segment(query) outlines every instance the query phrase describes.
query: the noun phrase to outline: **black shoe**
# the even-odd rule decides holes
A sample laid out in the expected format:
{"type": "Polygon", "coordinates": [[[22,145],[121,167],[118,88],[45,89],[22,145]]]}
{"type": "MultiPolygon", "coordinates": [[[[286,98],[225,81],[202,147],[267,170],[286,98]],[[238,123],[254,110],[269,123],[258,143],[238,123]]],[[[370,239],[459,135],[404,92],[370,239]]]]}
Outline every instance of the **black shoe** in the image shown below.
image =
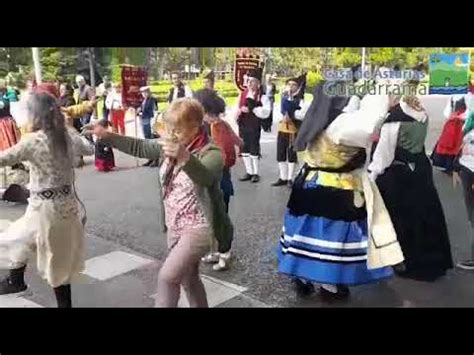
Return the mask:
{"type": "Polygon", "coordinates": [[[251,175],[247,173],[248,174],[246,174],[238,180],[241,181],[251,181],[252,179],[252,175],[251,175]]]}
{"type": "Polygon", "coordinates": [[[261,180],[260,179],[259,175],[253,175],[251,178],[251,182],[253,183],[257,183],[261,180]]]}
{"type": "Polygon", "coordinates": [[[277,182],[271,184],[271,186],[278,187],[282,186],[286,186],[288,183],[288,181],[286,180],[278,179],[278,181],[275,181],[277,182]]]}
{"type": "Polygon", "coordinates": [[[309,282],[300,280],[301,279],[294,279],[293,282],[296,292],[299,297],[307,297],[315,292],[315,289],[313,284],[309,282]]]}
{"type": "Polygon", "coordinates": [[[10,275],[5,279],[0,282],[0,295],[14,294],[23,292],[28,288],[24,281],[24,274],[26,266],[21,268],[12,270],[10,271],[10,275]]]}
{"type": "Polygon", "coordinates": [[[150,160],[149,161],[142,165],[142,167],[149,167],[153,162],[154,161],[150,160]]]}
{"type": "Polygon", "coordinates": [[[72,308],[71,289],[71,285],[63,285],[53,289],[54,290],[57,302],[58,308],[72,308]]]}
{"type": "Polygon", "coordinates": [[[328,290],[321,286],[319,290],[319,293],[323,300],[330,302],[333,301],[339,301],[346,300],[350,295],[350,291],[348,287],[344,285],[337,285],[337,292],[335,293],[328,290]]]}
{"type": "Polygon", "coordinates": [[[288,180],[287,186],[290,188],[294,187],[293,186],[293,181],[292,180],[288,180]]]}

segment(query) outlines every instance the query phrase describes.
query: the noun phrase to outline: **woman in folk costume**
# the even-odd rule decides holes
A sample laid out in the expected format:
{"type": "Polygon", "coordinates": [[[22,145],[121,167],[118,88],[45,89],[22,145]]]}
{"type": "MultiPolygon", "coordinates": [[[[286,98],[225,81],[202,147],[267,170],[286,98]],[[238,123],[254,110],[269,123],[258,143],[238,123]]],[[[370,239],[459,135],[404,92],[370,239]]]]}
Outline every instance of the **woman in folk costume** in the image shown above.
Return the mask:
{"type": "Polygon", "coordinates": [[[10,102],[6,95],[7,91],[7,88],[4,80],[0,80],[0,151],[7,149],[16,144],[20,139],[20,133],[17,127],[15,122],[11,116],[10,109],[10,102]]]}
{"type": "MultiPolygon", "coordinates": [[[[112,145],[102,142],[99,138],[95,143],[95,166],[97,171],[104,172],[108,172],[112,171],[115,167],[115,160],[112,145]]],[[[102,119],[97,123],[101,126],[107,129],[109,128],[110,124],[107,120],[102,119]]]]}
{"type": "Polygon", "coordinates": [[[0,234],[0,268],[10,270],[9,276],[0,282],[0,294],[9,294],[23,292],[27,287],[24,278],[25,269],[32,253],[36,251],[38,272],[54,290],[59,308],[71,308],[71,279],[84,269],[84,229],[74,189],[74,176],[73,159],[74,155],[89,155],[93,153],[93,147],[72,128],[67,127],[56,98],[48,92],[37,91],[28,96],[27,105],[30,132],[24,136],[18,144],[0,153],[0,166],[10,165],[23,161],[30,162],[30,195],[29,204],[23,217],[13,223],[0,234]]]}
{"type": "Polygon", "coordinates": [[[204,113],[201,104],[193,99],[184,98],[173,101],[165,113],[163,118],[166,131],[161,139],[141,139],[126,137],[111,133],[99,125],[94,125],[94,133],[100,139],[125,153],[141,158],[160,159],[159,180],[162,230],[167,232],[169,252],[159,272],[156,303],[156,307],[177,307],[181,286],[185,289],[188,300],[191,307],[208,307],[206,293],[199,274],[200,260],[208,253],[212,240],[216,239],[218,243],[218,252],[223,253],[230,251],[233,235],[233,227],[225,210],[220,184],[223,167],[223,159],[220,151],[209,139],[202,124],[204,113]]]}
{"type": "MultiPolygon", "coordinates": [[[[371,179],[376,182],[392,219],[405,259],[404,268],[397,268],[399,275],[418,280],[433,281],[442,276],[453,266],[449,239],[443,209],[433,181],[432,167],[424,149],[428,128],[428,117],[418,98],[414,96],[403,96],[397,105],[393,106],[382,127],[379,140],[375,149],[369,169],[371,179]]],[[[407,85],[418,85],[413,81],[407,85]]]]}
{"type": "Polygon", "coordinates": [[[463,127],[465,123],[466,109],[465,99],[463,98],[454,102],[454,106],[448,119],[445,123],[441,134],[432,153],[431,158],[434,166],[442,168],[448,173],[453,172],[453,163],[461,148],[463,136],[463,127]]]}
{"type": "Polygon", "coordinates": [[[261,119],[267,119],[271,112],[271,104],[267,97],[262,94],[260,83],[262,75],[262,69],[258,68],[248,72],[248,87],[240,94],[237,115],[237,120],[239,128],[239,135],[242,139],[244,143],[242,151],[242,157],[245,165],[246,173],[239,181],[249,181],[256,183],[260,181],[259,172],[260,147],[261,125],[261,119]]]}
{"type": "Polygon", "coordinates": [[[455,162],[453,176],[453,183],[455,188],[459,182],[461,182],[467,214],[471,227],[471,232],[469,236],[471,247],[471,254],[469,259],[461,261],[457,264],[458,267],[467,270],[474,270],[474,119],[474,112],[471,112],[467,120],[464,132],[463,145],[460,153],[455,162]]]}
{"type": "Polygon", "coordinates": [[[277,161],[279,166],[280,178],[271,186],[292,186],[294,174],[295,166],[297,162],[297,153],[293,146],[294,141],[298,130],[301,125],[301,120],[304,118],[305,110],[302,110],[304,93],[301,93],[302,87],[305,80],[305,75],[295,78],[288,79],[286,83],[287,87],[283,94],[281,101],[281,112],[283,117],[278,126],[277,147],[277,161]]]}
{"type": "Polygon", "coordinates": [[[301,154],[304,165],[294,183],[285,214],[283,232],[280,239],[278,271],[293,277],[298,294],[307,295],[315,290],[311,282],[321,283],[320,295],[331,300],[349,297],[349,286],[370,283],[391,277],[393,273],[391,266],[404,261],[390,218],[375,184],[370,181],[365,170],[366,154],[374,130],[386,115],[389,105],[389,95],[365,95],[358,110],[342,113],[349,101],[347,97],[327,95],[342,83],[338,82],[322,82],[316,87],[311,105],[306,115],[294,145],[301,154]]]}
{"type": "MultiPolygon", "coordinates": [[[[10,112],[18,107],[11,102],[7,95],[7,87],[4,80],[0,80],[0,152],[1,152],[17,144],[20,140],[21,135],[20,130],[10,112]]],[[[25,167],[21,162],[4,169],[3,174],[4,183],[8,183],[1,197],[4,201],[26,203],[28,196],[27,190],[22,186],[28,173],[27,172],[25,167]]]]}

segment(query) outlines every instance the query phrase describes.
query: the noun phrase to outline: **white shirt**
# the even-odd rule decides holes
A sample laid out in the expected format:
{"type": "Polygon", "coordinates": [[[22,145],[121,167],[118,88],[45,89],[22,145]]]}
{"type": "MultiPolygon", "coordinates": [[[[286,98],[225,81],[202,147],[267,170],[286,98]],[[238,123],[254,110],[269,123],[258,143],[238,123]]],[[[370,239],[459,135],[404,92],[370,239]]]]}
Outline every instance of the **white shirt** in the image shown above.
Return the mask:
{"type": "Polygon", "coordinates": [[[122,94],[115,91],[112,91],[112,92],[108,94],[106,99],[105,104],[108,110],[109,109],[118,110],[123,109],[122,102],[122,94]]]}

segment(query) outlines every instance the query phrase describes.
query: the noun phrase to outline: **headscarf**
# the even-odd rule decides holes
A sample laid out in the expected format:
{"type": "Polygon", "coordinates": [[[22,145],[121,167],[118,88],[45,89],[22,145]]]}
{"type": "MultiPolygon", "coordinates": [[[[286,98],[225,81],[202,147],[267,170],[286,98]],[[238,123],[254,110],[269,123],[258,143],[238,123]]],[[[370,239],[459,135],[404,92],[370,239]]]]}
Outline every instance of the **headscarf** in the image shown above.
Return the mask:
{"type": "Polygon", "coordinates": [[[323,81],[315,87],[313,94],[313,99],[297,135],[294,146],[297,151],[304,151],[308,145],[313,142],[322,131],[327,128],[332,121],[342,112],[348,100],[348,96],[329,96],[326,91],[333,85],[345,85],[340,82],[329,82],[323,81]]]}

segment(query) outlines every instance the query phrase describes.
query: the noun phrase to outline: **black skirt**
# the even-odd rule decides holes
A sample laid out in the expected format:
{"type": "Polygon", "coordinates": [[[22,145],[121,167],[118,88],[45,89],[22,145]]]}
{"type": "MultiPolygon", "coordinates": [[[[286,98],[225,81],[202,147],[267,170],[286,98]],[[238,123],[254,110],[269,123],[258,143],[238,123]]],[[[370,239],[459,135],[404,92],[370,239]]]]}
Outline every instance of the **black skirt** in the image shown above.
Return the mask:
{"type": "Polygon", "coordinates": [[[438,194],[433,181],[432,167],[428,158],[425,154],[413,155],[410,163],[395,161],[377,180],[377,184],[392,220],[400,244],[405,257],[406,272],[403,274],[407,277],[419,280],[432,281],[441,276],[445,275],[446,270],[453,267],[450,243],[444,214],[438,194]]]}

